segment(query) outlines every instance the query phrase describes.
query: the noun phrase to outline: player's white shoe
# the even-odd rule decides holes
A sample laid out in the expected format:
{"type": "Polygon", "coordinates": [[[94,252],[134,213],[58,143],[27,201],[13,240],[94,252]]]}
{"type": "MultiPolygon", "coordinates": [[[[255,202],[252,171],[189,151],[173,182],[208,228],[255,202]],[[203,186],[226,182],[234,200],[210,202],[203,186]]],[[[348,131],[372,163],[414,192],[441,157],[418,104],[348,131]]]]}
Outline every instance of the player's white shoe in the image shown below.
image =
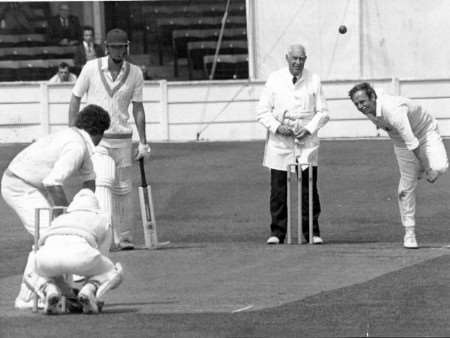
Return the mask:
{"type": "Polygon", "coordinates": [[[33,274],[27,274],[23,276],[23,280],[21,284],[20,291],[18,295],[15,300],[14,307],[21,310],[32,309],[34,304],[34,292],[37,291],[38,293],[38,308],[43,309],[44,307],[44,301],[45,297],[40,288],[35,288],[36,281],[33,274]]]}
{"type": "Polygon", "coordinates": [[[281,244],[280,243],[280,241],[278,237],[276,236],[271,236],[267,239],[266,244],[273,245],[281,244]]]}
{"type": "Polygon", "coordinates": [[[44,291],[45,297],[44,308],[44,312],[47,314],[56,314],[59,312],[58,309],[58,304],[60,301],[61,297],[61,293],[58,287],[53,283],[49,282],[45,287],[44,291]]]}
{"type": "Polygon", "coordinates": [[[99,298],[103,297],[105,293],[109,290],[117,288],[122,282],[123,278],[123,269],[120,263],[116,263],[114,271],[112,273],[110,279],[100,285],[96,293],[96,297],[99,298]]]}
{"type": "Polygon", "coordinates": [[[88,313],[86,314],[94,313],[98,313],[99,311],[95,294],[97,289],[96,285],[90,282],[87,282],[82,288],[79,292],[78,297],[79,302],[82,304],[83,308],[83,313],[88,313]]]}
{"type": "Polygon", "coordinates": [[[313,236],[313,244],[323,244],[323,239],[319,236],[313,236]]]}
{"type": "Polygon", "coordinates": [[[412,249],[416,249],[418,248],[418,244],[416,238],[414,229],[406,229],[405,232],[404,240],[403,244],[405,248],[412,249]]]}

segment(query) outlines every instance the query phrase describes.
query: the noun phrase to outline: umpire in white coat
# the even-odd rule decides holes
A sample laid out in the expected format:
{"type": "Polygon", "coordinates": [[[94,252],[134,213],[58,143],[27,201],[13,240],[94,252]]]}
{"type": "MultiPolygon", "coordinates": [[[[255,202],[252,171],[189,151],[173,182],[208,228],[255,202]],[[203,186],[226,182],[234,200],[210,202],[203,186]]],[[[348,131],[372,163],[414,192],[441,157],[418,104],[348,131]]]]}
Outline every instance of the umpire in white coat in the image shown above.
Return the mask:
{"type": "MultiPolygon", "coordinates": [[[[319,141],[318,132],[329,120],[327,104],[322,89],[320,78],[303,67],[306,61],[306,52],[304,46],[297,44],[289,46],[286,56],[288,66],[270,74],[257,106],[257,119],[267,130],[267,134],[263,164],[271,170],[271,178],[270,206],[271,220],[271,235],[268,239],[266,244],[280,244],[284,242],[287,226],[287,165],[293,163],[311,163],[313,167],[313,243],[318,244],[323,242],[321,238],[318,220],[321,210],[317,186],[319,141]]],[[[303,227],[302,231],[305,238],[309,238],[308,219],[308,181],[309,169],[303,168],[302,175],[303,186],[302,193],[304,202],[302,211],[303,227]]]]}

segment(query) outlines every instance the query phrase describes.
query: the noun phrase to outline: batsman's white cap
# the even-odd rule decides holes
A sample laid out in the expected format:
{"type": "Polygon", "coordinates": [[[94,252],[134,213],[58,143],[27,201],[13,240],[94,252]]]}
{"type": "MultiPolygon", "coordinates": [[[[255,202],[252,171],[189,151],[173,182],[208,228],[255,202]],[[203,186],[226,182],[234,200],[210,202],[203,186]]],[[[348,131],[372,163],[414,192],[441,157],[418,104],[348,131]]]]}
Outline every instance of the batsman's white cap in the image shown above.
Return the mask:
{"type": "Polygon", "coordinates": [[[72,201],[68,207],[67,212],[82,211],[89,211],[98,212],[100,208],[98,200],[93,191],[89,189],[85,188],[79,191],[74,197],[72,201]]]}

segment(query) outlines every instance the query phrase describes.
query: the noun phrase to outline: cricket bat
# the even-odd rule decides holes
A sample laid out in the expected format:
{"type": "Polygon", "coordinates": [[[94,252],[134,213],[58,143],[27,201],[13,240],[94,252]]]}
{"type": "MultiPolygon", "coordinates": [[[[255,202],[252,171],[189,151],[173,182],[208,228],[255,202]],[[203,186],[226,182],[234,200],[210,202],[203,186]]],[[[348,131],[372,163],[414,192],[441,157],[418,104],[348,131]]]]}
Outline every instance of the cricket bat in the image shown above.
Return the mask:
{"type": "Polygon", "coordinates": [[[147,183],[144,164],[144,160],[142,157],[139,161],[139,165],[141,180],[141,184],[138,188],[139,199],[142,223],[144,235],[145,249],[157,249],[161,247],[169,244],[171,242],[158,242],[157,229],[152,197],[151,186],[147,183]]]}

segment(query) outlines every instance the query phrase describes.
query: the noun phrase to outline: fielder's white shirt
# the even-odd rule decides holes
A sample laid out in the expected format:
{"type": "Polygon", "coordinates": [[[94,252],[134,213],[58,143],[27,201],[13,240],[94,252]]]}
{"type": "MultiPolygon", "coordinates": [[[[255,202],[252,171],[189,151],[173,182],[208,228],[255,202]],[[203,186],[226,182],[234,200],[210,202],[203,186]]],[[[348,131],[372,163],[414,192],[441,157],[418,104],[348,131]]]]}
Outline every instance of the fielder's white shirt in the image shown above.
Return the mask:
{"type": "Polygon", "coordinates": [[[79,174],[83,181],[92,180],[96,179],[91,157],[94,151],[94,145],[88,133],[77,128],[66,128],[41,138],[24,149],[12,160],[8,167],[11,172],[28,183],[38,188],[42,188],[46,186],[62,186],[65,180],[75,174],[79,174]]]}
{"type": "Polygon", "coordinates": [[[426,135],[426,131],[437,129],[437,122],[434,117],[425,111],[421,106],[410,99],[398,96],[385,95],[381,95],[377,97],[376,117],[367,115],[378,127],[384,129],[389,135],[396,146],[405,147],[411,151],[419,146],[419,140],[426,135]]]}
{"type": "Polygon", "coordinates": [[[87,103],[99,105],[109,112],[111,120],[111,125],[104,135],[121,134],[132,134],[132,129],[128,123],[130,115],[128,109],[131,102],[143,102],[143,89],[144,81],[142,73],[139,67],[124,60],[121,70],[114,81],[108,66],[108,56],[87,61],[78,78],[72,91],[74,95],[81,98],[85,94],[87,94],[87,103]]]}
{"type": "Polygon", "coordinates": [[[105,239],[107,231],[109,231],[109,225],[106,216],[99,211],[83,210],[76,210],[59,216],[53,221],[51,226],[43,233],[40,240],[40,244],[43,245],[48,237],[58,235],[73,235],[82,237],[94,248],[98,248],[105,239]]]}
{"type": "Polygon", "coordinates": [[[300,163],[311,163],[317,166],[319,143],[318,132],[329,120],[327,103],[322,88],[319,76],[304,69],[301,77],[294,85],[292,81],[293,76],[287,67],[270,74],[257,105],[256,118],[268,131],[267,135],[263,165],[269,168],[280,170],[286,170],[288,164],[295,163],[297,156],[300,163]],[[287,137],[276,134],[276,129],[283,123],[295,123],[300,127],[307,129],[311,134],[305,138],[298,144],[293,137],[287,137]]]}

